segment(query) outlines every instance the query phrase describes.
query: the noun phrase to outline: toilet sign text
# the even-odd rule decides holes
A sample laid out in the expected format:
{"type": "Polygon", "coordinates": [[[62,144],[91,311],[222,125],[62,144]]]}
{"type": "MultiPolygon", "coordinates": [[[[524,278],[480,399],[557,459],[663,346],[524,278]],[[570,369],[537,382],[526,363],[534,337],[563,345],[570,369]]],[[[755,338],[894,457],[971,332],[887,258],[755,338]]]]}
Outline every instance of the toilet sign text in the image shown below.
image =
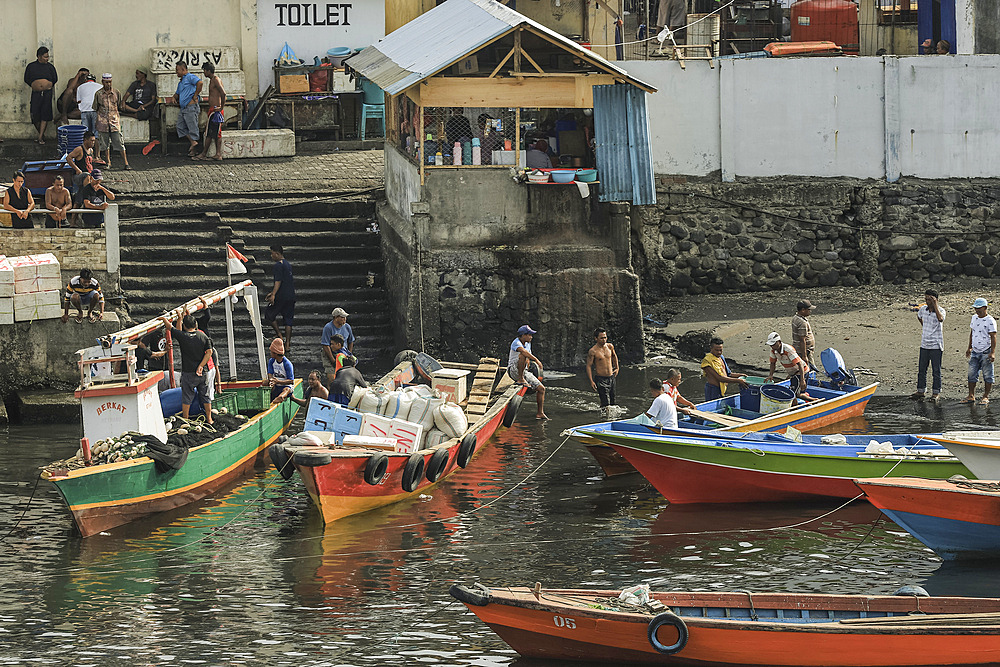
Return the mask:
{"type": "Polygon", "coordinates": [[[278,26],[349,26],[349,11],[353,9],[353,3],[275,3],[274,7],[278,13],[278,26]]]}

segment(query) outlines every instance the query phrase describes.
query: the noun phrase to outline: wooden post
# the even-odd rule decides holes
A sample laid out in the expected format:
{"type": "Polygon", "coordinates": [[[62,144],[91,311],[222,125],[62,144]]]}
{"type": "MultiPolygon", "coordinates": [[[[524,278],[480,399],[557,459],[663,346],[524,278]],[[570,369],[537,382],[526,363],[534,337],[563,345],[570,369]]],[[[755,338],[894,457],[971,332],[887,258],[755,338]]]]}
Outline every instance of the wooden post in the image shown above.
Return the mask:
{"type": "Polygon", "coordinates": [[[521,69],[521,54],[522,50],[521,45],[521,31],[519,28],[514,35],[513,73],[516,75],[520,73],[521,69]]]}
{"type": "Polygon", "coordinates": [[[176,386],[174,370],[174,362],[172,342],[171,331],[168,326],[164,326],[165,345],[167,353],[167,358],[169,378],[169,384],[171,388],[175,388],[176,386]]]}

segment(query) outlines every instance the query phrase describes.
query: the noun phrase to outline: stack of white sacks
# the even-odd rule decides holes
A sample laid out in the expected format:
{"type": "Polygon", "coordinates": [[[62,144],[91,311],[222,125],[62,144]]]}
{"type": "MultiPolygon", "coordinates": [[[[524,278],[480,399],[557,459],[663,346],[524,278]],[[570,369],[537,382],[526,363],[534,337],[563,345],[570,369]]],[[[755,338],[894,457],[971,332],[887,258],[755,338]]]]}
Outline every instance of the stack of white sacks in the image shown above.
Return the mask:
{"type": "Polygon", "coordinates": [[[333,440],[338,444],[353,444],[389,448],[397,452],[410,452],[434,447],[452,438],[460,438],[468,428],[468,421],[460,405],[446,401],[437,390],[425,385],[418,385],[393,390],[380,386],[356,388],[347,408],[319,399],[311,399],[304,430],[312,432],[321,431],[334,432],[333,440]]]}
{"type": "Polygon", "coordinates": [[[59,263],[55,256],[49,253],[8,258],[0,254],[0,324],[12,324],[16,322],[56,318],[62,316],[61,295],[62,283],[59,263]]]}

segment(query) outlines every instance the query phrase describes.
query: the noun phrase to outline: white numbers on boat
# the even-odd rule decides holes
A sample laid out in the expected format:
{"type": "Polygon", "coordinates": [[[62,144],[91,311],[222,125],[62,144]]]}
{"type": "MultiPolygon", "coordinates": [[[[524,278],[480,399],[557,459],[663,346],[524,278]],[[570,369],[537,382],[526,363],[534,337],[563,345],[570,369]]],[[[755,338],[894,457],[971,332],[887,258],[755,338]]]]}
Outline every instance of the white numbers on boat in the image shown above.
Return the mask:
{"type": "Polygon", "coordinates": [[[554,616],[553,618],[555,626],[560,628],[564,627],[568,629],[576,629],[576,623],[574,619],[570,618],[566,618],[559,616],[554,616]]]}

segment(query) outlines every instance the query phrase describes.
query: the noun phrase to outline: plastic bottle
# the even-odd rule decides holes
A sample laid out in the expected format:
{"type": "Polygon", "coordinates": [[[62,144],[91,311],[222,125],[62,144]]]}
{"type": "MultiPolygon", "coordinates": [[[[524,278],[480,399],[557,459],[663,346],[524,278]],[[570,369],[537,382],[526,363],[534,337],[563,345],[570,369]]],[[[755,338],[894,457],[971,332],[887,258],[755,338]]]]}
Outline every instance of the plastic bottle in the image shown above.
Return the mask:
{"type": "Polygon", "coordinates": [[[435,163],[434,161],[435,166],[443,166],[444,162],[443,159],[443,155],[440,150],[436,152],[435,159],[435,163]]]}
{"type": "Polygon", "coordinates": [[[457,166],[462,164],[462,146],[460,142],[456,141],[453,148],[453,165],[457,166]]]}
{"type": "Polygon", "coordinates": [[[472,165],[472,147],[471,142],[465,141],[462,145],[462,165],[472,165]]]}
{"type": "Polygon", "coordinates": [[[472,164],[477,166],[482,165],[480,140],[477,138],[472,138],[472,164]]]}

